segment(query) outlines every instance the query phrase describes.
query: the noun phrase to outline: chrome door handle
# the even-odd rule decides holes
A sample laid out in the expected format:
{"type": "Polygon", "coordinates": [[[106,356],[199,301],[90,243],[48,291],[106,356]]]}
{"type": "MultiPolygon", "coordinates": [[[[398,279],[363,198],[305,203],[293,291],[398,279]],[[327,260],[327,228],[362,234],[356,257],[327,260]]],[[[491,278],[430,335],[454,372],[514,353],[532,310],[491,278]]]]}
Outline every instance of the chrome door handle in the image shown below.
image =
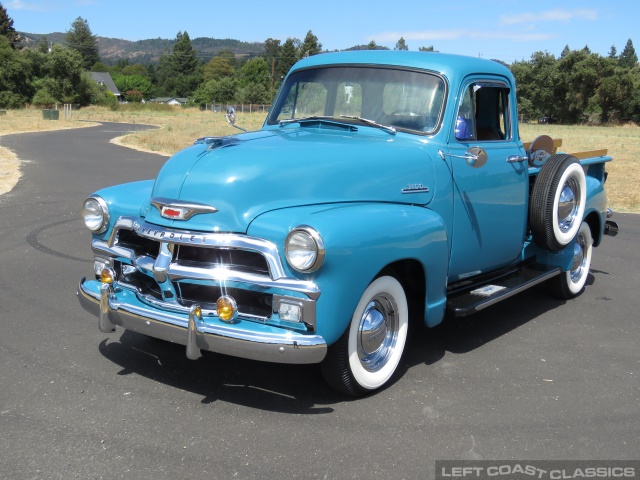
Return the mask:
{"type": "Polygon", "coordinates": [[[507,157],[507,163],[517,163],[524,162],[528,160],[528,157],[526,156],[514,155],[507,157]]]}

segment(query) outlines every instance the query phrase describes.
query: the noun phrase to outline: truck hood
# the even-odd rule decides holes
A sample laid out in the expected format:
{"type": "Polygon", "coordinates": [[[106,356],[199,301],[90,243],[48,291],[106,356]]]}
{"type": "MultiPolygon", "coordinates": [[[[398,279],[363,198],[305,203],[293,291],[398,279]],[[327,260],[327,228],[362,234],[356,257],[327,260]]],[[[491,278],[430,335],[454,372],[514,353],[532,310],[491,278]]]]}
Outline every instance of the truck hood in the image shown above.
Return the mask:
{"type": "Polygon", "coordinates": [[[340,125],[319,125],[314,128],[286,126],[278,130],[265,130],[234,136],[210,139],[185,149],[169,159],[158,174],[152,193],[155,206],[150,203],[143,209],[147,222],[180,229],[213,232],[245,232],[253,219],[264,212],[294,206],[349,202],[382,202],[428,204],[434,193],[434,166],[426,150],[427,138],[402,134],[392,135],[380,130],[340,125]],[[198,214],[187,220],[171,220],[160,215],[158,200],[166,204],[193,203],[213,207],[218,211],[198,214]]]}

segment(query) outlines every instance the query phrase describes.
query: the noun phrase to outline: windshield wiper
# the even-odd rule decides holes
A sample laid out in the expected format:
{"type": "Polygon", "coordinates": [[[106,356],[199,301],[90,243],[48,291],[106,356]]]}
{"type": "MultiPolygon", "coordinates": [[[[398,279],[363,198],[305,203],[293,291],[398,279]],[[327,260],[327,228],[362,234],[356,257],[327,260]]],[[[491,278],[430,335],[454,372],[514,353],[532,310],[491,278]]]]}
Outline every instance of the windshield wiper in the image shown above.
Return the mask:
{"type": "Polygon", "coordinates": [[[310,117],[306,117],[287,119],[281,120],[279,121],[279,125],[281,126],[293,123],[297,123],[306,121],[323,120],[335,120],[335,118],[330,116],[308,116],[310,117]]]}
{"type": "Polygon", "coordinates": [[[356,116],[341,115],[340,117],[343,118],[351,119],[360,121],[368,125],[376,127],[381,129],[393,135],[397,134],[396,133],[396,129],[394,127],[381,124],[372,120],[356,116]]]}

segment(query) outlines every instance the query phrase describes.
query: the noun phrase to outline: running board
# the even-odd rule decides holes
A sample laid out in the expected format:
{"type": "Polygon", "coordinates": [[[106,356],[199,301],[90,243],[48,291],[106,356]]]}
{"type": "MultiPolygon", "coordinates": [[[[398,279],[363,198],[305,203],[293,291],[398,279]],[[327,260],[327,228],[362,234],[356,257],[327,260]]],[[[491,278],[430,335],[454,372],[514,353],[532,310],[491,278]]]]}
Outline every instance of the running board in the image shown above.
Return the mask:
{"type": "Polygon", "coordinates": [[[450,294],[447,306],[448,313],[455,317],[462,317],[470,315],[486,308],[547,280],[561,273],[561,269],[557,267],[533,263],[521,266],[518,270],[507,275],[497,276],[495,279],[471,286],[464,290],[459,290],[454,293],[450,294]]]}

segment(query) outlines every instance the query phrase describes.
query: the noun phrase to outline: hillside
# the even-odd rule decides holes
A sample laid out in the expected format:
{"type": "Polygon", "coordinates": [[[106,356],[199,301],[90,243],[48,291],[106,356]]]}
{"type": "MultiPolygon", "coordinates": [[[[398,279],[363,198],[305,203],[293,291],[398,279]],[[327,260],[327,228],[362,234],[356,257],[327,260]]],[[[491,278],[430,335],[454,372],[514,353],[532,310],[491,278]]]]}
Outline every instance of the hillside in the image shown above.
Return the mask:
{"type": "MultiPolygon", "coordinates": [[[[134,41],[98,36],[99,55],[105,64],[112,64],[122,59],[127,59],[132,63],[144,63],[157,62],[164,51],[170,50],[175,42],[175,39],[149,39],[134,41]]],[[[199,59],[206,63],[220,51],[226,49],[230,50],[238,56],[247,56],[264,53],[264,44],[259,42],[246,42],[230,39],[219,39],[200,37],[192,40],[192,44],[197,53],[199,59]]],[[[41,38],[45,35],[50,42],[64,44],[65,33],[57,32],[46,34],[36,34],[19,32],[25,46],[37,45],[41,38]]]]}

